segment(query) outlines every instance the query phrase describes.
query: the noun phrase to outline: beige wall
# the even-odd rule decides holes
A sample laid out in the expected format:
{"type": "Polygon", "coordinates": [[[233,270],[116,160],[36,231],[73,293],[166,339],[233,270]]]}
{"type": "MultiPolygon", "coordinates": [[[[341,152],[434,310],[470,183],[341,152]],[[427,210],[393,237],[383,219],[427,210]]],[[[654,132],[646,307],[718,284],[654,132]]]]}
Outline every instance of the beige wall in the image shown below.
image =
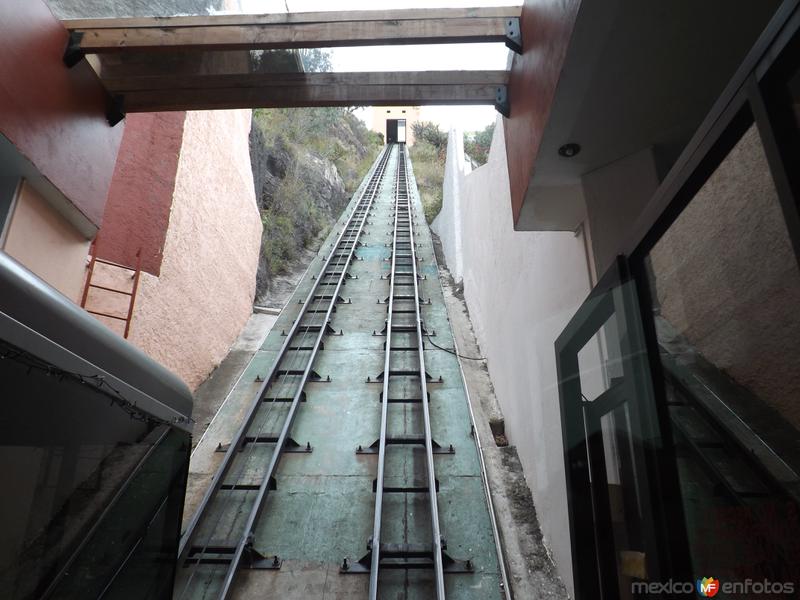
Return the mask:
{"type": "Polygon", "coordinates": [[[383,107],[371,107],[372,114],[369,120],[371,130],[383,135],[385,142],[386,130],[386,119],[406,119],[406,143],[413,146],[414,140],[412,125],[420,120],[420,107],[398,106],[385,106],[383,107]]]}
{"type": "Polygon", "coordinates": [[[90,243],[78,230],[67,221],[27,182],[23,182],[10,218],[3,250],[73,301],[78,303],[82,294],[87,262],[87,256],[90,243]]]}
{"type": "Polygon", "coordinates": [[[247,110],[187,112],[160,277],[142,273],[129,339],[155,359],[177,374],[194,390],[224,357],[251,314],[262,227],[256,201],[250,163],[248,140],[251,112],[247,110]]]}

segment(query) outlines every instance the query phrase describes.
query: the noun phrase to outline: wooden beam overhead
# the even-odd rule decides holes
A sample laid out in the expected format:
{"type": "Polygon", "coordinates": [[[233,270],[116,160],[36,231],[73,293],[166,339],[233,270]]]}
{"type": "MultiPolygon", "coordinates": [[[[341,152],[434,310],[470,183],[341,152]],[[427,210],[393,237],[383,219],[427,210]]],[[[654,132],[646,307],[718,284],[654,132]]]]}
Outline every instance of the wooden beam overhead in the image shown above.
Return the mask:
{"type": "Polygon", "coordinates": [[[281,25],[338,22],[390,20],[394,21],[428,19],[475,18],[512,18],[519,17],[521,13],[521,6],[499,7],[407,9],[353,11],[334,11],[230,15],[232,14],[161,17],[127,17],[84,19],[63,19],[62,24],[70,31],[94,29],[189,27],[198,27],[224,25],[281,25]]]}
{"type": "Polygon", "coordinates": [[[265,76],[259,85],[253,85],[249,79],[235,80],[215,77],[212,84],[201,88],[183,87],[118,90],[112,93],[121,100],[121,109],[126,112],[138,112],[246,108],[273,108],[315,106],[445,105],[454,104],[492,105],[496,102],[498,87],[504,86],[507,73],[502,71],[479,72],[381,73],[307,73],[305,81],[291,77],[276,77],[265,76]]]}
{"type": "Polygon", "coordinates": [[[272,21],[264,19],[275,15],[262,15],[248,23],[245,18],[225,19],[221,16],[194,17],[177,17],[153,20],[149,25],[133,26],[120,19],[110,19],[102,26],[91,26],[94,22],[80,21],[84,26],[76,28],[76,23],[66,23],[78,41],[79,50],[86,54],[131,51],[272,49],[374,45],[430,44],[479,42],[505,42],[508,28],[514,19],[506,15],[509,9],[413,9],[402,11],[367,11],[343,13],[315,13],[304,21],[297,15],[285,14],[272,21]],[[181,19],[181,24],[174,24],[173,19],[181,19]]]}
{"type": "Polygon", "coordinates": [[[103,77],[102,81],[107,90],[115,95],[138,91],[154,91],[195,90],[198,94],[210,89],[264,88],[331,86],[336,87],[359,86],[466,86],[479,85],[498,86],[507,84],[508,71],[475,71],[365,72],[259,73],[237,74],[176,74],[168,75],[103,77]]]}
{"type": "Polygon", "coordinates": [[[192,90],[178,90],[167,96],[157,91],[132,92],[125,95],[121,107],[124,112],[145,112],[253,108],[277,108],[327,106],[387,106],[404,105],[411,106],[434,105],[493,105],[496,97],[496,87],[489,85],[467,85],[463,86],[397,86],[397,90],[384,86],[359,86],[346,90],[324,86],[308,86],[284,88],[243,88],[231,89],[223,88],[208,90],[201,95],[192,90]]]}

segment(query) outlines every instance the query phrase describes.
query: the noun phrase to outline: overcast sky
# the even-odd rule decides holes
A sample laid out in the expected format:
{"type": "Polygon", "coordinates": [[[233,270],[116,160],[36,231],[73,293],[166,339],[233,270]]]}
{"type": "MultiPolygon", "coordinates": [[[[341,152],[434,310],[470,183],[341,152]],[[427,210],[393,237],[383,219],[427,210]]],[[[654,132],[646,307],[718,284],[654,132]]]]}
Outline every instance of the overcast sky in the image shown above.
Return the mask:
{"type": "MultiPolygon", "coordinates": [[[[459,44],[431,46],[387,46],[336,48],[331,50],[334,71],[470,70],[506,69],[508,50],[502,43],[492,44],[459,44]]],[[[468,7],[477,6],[503,6],[521,4],[520,0],[298,0],[238,0],[243,13],[256,13],[286,12],[286,4],[291,12],[327,11],[332,10],[368,10],[400,8],[468,7]]],[[[447,131],[453,125],[465,131],[479,130],[495,120],[496,113],[491,106],[463,106],[455,107],[434,106],[422,108],[422,119],[436,122],[447,131]]]]}

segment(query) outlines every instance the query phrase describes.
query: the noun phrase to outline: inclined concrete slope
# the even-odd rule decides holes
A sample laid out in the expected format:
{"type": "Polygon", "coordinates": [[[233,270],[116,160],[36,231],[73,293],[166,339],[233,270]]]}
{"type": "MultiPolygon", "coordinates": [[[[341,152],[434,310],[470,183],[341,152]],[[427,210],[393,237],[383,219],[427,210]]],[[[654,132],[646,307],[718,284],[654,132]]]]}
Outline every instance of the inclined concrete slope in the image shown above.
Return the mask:
{"type": "Polygon", "coordinates": [[[455,154],[461,149],[460,136],[451,132],[446,171],[442,212],[433,223],[433,229],[441,238],[448,265],[454,265],[454,276],[463,280],[465,298],[479,344],[485,357],[500,406],[503,410],[509,442],[517,447],[528,485],[531,489],[545,540],[560,574],[571,594],[573,589],[566,491],[554,346],[555,340],[588,293],[590,286],[583,239],[570,232],[515,232],[513,228],[502,122],[498,119],[487,164],[468,174],[463,172],[463,159],[455,154]]]}

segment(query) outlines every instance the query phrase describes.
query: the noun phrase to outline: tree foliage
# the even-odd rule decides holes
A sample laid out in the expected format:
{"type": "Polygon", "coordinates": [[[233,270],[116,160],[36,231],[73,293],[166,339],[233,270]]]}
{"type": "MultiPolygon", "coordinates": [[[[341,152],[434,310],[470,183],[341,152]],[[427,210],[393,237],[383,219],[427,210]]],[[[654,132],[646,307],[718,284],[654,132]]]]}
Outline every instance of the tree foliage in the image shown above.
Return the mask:
{"type": "Polygon", "coordinates": [[[447,134],[440,129],[438,125],[427,121],[419,121],[412,124],[412,129],[416,142],[422,141],[426,142],[435,148],[438,152],[443,161],[446,155],[447,134]]]}
{"type": "Polygon", "coordinates": [[[466,132],[464,135],[464,147],[465,153],[475,161],[479,167],[487,162],[495,125],[496,124],[492,123],[481,131],[473,132],[466,132]]]}
{"type": "Polygon", "coordinates": [[[308,48],[299,50],[305,72],[326,72],[332,70],[331,55],[330,51],[318,48],[308,48]]]}
{"type": "Polygon", "coordinates": [[[447,134],[440,129],[438,125],[431,122],[421,121],[411,125],[415,140],[410,152],[414,172],[426,218],[429,223],[434,219],[441,209],[443,194],[443,183],[447,149],[447,134]]]}

